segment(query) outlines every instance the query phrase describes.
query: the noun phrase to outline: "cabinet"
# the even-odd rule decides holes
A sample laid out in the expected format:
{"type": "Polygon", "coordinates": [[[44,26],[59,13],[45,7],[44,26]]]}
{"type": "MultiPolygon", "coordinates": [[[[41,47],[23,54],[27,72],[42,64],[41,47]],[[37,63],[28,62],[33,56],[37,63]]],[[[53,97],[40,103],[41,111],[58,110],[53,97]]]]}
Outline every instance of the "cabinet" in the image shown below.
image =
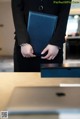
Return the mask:
{"type": "Polygon", "coordinates": [[[68,59],[76,60],[80,60],[80,36],[75,36],[77,37],[72,37],[67,39],[66,44],[66,49],[65,52],[66,50],[65,56],[66,54],[65,58],[68,59]]]}

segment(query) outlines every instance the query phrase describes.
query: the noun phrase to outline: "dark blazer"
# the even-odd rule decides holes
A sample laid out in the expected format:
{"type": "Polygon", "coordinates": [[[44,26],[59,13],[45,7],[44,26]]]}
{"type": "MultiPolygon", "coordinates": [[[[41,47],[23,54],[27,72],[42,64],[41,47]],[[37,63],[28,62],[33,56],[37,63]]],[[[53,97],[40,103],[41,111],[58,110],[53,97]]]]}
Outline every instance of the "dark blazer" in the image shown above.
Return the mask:
{"type": "MultiPolygon", "coordinates": [[[[29,11],[33,11],[45,13],[55,15],[59,16],[58,17],[58,21],[56,30],[54,36],[53,35],[50,41],[50,44],[56,45],[57,46],[62,47],[63,44],[65,40],[64,39],[66,29],[67,21],[69,13],[70,7],[70,3],[66,4],[67,3],[60,4],[56,4],[55,5],[54,0],[16,0],[12,0],[12,10],[14,22],[15,28],[16,38],[18,42],[18,45],[20,45],[24,43],[29,43],[29,39],[30,41],[28,34],[26,30],[28,18],[28,15],[29,11]]],[[[66,0],[67,1],[71,2],[71,0],[66,0]]],[[[65,0],[64,0],[60,0],[64,2],[65,0]]],[[[56,1],[61,1],[59,0],[55,0],[56,1]]]]}

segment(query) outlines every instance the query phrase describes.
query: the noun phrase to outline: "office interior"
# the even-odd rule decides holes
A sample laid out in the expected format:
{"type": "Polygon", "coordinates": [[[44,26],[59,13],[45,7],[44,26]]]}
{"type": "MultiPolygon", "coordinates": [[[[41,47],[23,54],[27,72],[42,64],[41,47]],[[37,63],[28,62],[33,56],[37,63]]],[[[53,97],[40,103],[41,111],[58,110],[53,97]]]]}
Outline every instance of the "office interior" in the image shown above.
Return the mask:
{"type": "MultiPolygon", "coordinates": [[[[14,97],[13,98],[13,99],[17,96],[13,96],[13,95],[13,94],[20,86],[21,90],[22,88],[33,87],[45,87],[43,88],[49,87],[47,88],[54,87],[59,87],[64,85],[64,84],[68,86],[72,84],[72,86],[79,86],[80,82],[80,78],[74,78],[76,79],[70,78],[54,78],[56,80],[53,80],[53,78],[44,78],[40,78],[41,74],[39,73],[26,73],[28,74],[20,73],[21,74],[15,73],[16,74],[10,73],[1,73],[0,76],[0,111],[1,111],[5,110],[9,108],[8,105],[10,101],[12,96],[14,97]]],[[[14,38],[14,28],[12,16],[10,2],[10,0],[0,0],[0,72],[13,72],[13,56],[14,38]]],[[[54,118],[55,119],[80,119],[80,110],[79,108],[80,104],[79,102],[80,98],[78,97],[77,96],[79,96],[79,88],[78,91],[75,93],[76,97],[76,99],[74,100],[72,100],[72,102],[75,101],[78,103],[76,104],[75,103],[76,109],[76,110],[74,109],[73,111],[73,109],[68,112],[63,110],[61,113],[57,111],[58,112],[51,113],[53,114],[48,113],[48,115],[40,113],[36,114],[35,112],[35,114],[25,115],[26,114],[18,115],[19,114],[15,115],[9,116],[9,119],[31,119],[33,118],[38,119],[42,118],[50,119],[54,118]],[[78,102],[77,101],[78,98],[78,102]]],[[[79,53],[76,57],[72,54],[74,53],[67,54],[67,57],[66,54],[66,44],[64,46],[64,62],[69,62],[78,63],[80,62],[79,57],[79,53]],[[70,59],[67,58],[69,57],[70,59]],[[73,55],[70,55],[71,54],[73,55]]],[[[77,5],[73,5],[71,9],[70,14],[75,15],[75,18],[76,19],[80,18],[76,15],[78,15],[80,16],[80,11],[79,4],[75,4],[77,5]]],[[[78,39],[76,40],[80,39],[80,38],[79,34],[75,34],[74,31],[71,37],[71,33],[69,36],[66,36],[66,43],[67,41],[68,37],[73,40],[78,39]]],[[[62,90],[62,92],[58,92],[61,94],[59,95],[64,95],[62,90]]],[[[73,20],[74,23],[77,24],[75,20],[73,20]]],[[[75,46],[75,44],[76,41],[73,42],[75,46]]],[[[56,102],[58,105],[58,100],[56,102]]],[[[66,100],[64,104],[65,106],[66,102],[66,100]]],[[[71,47],[73,46],[70,43],[71,47]]],[[[70,18],[74,18],[74,17],[70,17],[70,18]]],[[[78,44],[79,46],[79,43],[76,44],[76,45],[78,44]]],[[[26,89],[25,92],[26,94],[26,89]]],[[[20,94],[22,94],[21,92],[20,94]]],[[[68,98],[67,100],[69,100],[68,98]]],[[[72,26],[71,27],[72,29],[72,26]]],[[[79,31],[80,33],[80,30],[79,31]]],[[[25,94],[24,95],[25,97],[25,94]]],[[[66,106],[65,107],[66,109],[66,106]]],[[[39,108],[40,110],[40,107],[39,108]]]]}
{"type": "MultiPolygon", "coordinates": [[[[0,0],[0,72],[13,72],[13,57],[14,41],[15,43],[14,38],[14,30],[15,32],[14,28],[12,15],[11,6],[11,1],[9,0],[0,0]]],[[[65,42],[63,50],[64,63],[75,64],[77,67],[80,63],[80,52],[79,54],[80,48],[80,4],[79,0],[73,0],[73,2],[71,6],[70,13],[70,15],[68,19],[66,34],[65,39],[66,42],[65,42]]]]}
{"type": "Polygon", "coordinates": [[[51,118],[58,119],[66,119],[66,117],[70,119],[75,119],[77,116],[77,119],[79,119],[80,115],[79,116],[80,112],[80,91],[79,92],[80,86],[80,78],[72,79],[73,78],[66,79],[68,78],[56,78],[54,81],[53,78],[40,78],[40,73],[4,73],[6,74],[2,73],[0,75],[0,111],[9,111],[9,119],[19,119],[17,118],[23,119],[28,118],[26,119],[38,118],[42,118],[53,119],[51,118]],[[69,96],[71,97],[66,97],[69,96]],[[55,99],[54,101],[52,100],[55,99]],[[62,102],[59,101],[61,100],[62,102]],[[60,108],[61,105],[61,110],[60,108]],[[54,106],[54,111],[53,109],[54,106]],[[18,110],[13,110],[16,109],[18,110]],[[52,96],[53,94],[53,98],[52,96]],[[56,109],[55,107],[56,105],[56,109]],[[56,96],[58,97],[55,97],[56,96]],[[48,107],[45,107],[46,106],[48,107]],[[39,112],[36,112],[37,111],[39,112]]]}

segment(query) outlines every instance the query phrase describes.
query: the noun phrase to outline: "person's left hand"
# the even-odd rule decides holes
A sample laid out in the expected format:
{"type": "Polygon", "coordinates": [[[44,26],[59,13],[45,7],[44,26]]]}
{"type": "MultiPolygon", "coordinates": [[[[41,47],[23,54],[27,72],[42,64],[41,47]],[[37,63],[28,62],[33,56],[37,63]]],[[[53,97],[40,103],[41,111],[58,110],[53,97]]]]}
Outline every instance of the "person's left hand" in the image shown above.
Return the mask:
{"type": "Polygon", "coordinates": [[[41,54],[46,54],[44,53],[48,52],[46,56],[41,57],[42,59],[53,60],[57,55],[59,51],[59,50],[58,46],[52,45],[48,44],[50,45],[47,45],[45,49],[43,50],[41,54]]]}

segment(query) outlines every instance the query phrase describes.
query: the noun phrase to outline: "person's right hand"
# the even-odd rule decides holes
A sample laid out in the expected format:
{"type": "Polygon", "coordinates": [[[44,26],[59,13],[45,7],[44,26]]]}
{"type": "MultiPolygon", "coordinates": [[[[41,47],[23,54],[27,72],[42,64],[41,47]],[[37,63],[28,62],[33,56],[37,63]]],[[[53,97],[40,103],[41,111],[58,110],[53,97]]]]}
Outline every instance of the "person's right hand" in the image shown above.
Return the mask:
{"type": "Polygon", "coordinates": [[[34,52],[32,46],[29,44],[25,44],[21,46],[21,52],[22,56],[28,58],[32,57],[36,57],[37,56],[33,54],[34,52]]]}

